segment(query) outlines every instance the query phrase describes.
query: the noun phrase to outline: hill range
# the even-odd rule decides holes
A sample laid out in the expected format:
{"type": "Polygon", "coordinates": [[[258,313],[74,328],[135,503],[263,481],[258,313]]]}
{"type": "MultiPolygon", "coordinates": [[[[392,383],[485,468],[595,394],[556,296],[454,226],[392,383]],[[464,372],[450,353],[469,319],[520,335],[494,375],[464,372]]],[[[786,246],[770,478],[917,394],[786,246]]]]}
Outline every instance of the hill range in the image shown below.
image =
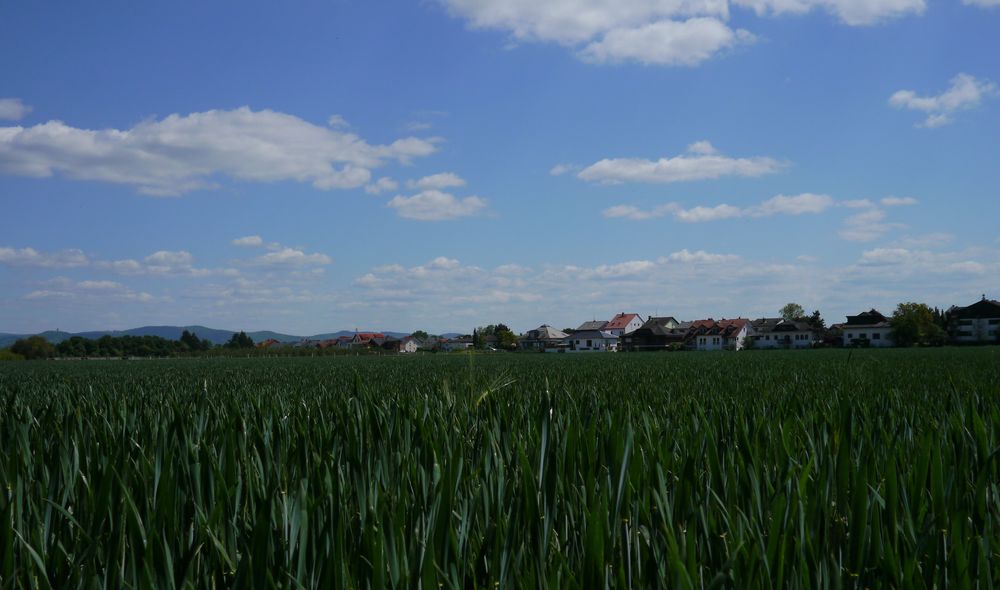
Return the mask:
{"type": "MultiPolygon", "coordinates": [[[[172,340],[179,340],[183,331],[188,330],[202,339],[207,339],[217,346],[225,343],[238,331],[211,328],[197,325],[191,326],[146,326],[120,331],[91,331],[74,333],[54,330],[37,333],[55,345],[74,336],[90,339],[97,339],[106,335],[118,337],[127,335],[136,336],[157,336],[172,340]]],[[[266,330],[264,331],[246,332],[256,343],[269,339],[291,343],[303,340],[324,340],[353,335],[355,331],[348,330],[305,336],[291,335],[266,330]]],[[[10,347],[17,339],[25,338],[37,334],[22,334],[0,333],[0,348],[10,347]]],[[[388,336],[399,338],[409,334],[405,332],[379,331],[388,336]]]]}

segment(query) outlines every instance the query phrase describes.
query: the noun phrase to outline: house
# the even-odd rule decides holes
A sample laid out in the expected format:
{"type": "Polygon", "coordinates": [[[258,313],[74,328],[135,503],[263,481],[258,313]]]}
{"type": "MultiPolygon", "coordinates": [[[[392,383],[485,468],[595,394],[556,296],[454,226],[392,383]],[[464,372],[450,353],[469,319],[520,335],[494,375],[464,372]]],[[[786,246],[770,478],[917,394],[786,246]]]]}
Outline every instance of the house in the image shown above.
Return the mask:
{"type": "Polygon", "coordinates": [[[644,324],[641,318],[638,314],[630,313],[619,313],[612,318],[602,329],[609,332],[618,337],[628,334],[640,328],[644,324]]]}
{"type": "Polygon", "coordinates": [[[465,350],[473,348],[473,341],[472,337],[467,335],[468,336],[461,336],[456,338],[439,340],[439,345],[442,350],[450,352],[455,351],[465,350]]]}
{"type": "Polygon", "coordinates": [[[955,343],[964,344],[996,342],[1000,339],[1000,301],[986,299],[985,294],[980,301],[965,307],[952,307],[949,311],[949,330],[955,343]]]}
{"type": "Polygon", "coordinates": [[[602,320],[595,320],[582,323],[574,332],[591,331],[597,330],[598,331],[604,330],[609,322],[602,320]]]}
{"type": "Polygon", "coordinates": [[[270,348],[277,345],[279,346],[283,343],[273,338],[269,338],[256,344],[257,348],[265,349],[270,348]]]}
{"type": "Polygon", "coordinates": [[[561,330],[555,329],[548,325],[543,325],[536,329],[531,330],[519,337],[518,342],[519,349],[523,350],[553,352],[568,349],[568,343],[563,341],[569,336],[561,330]]]}
{"type": "Polygon", "coordinates": [[[576,331],[564,339],[568,345],[568,352],[617,352],[618,349],[619,337],[608,331],[594,330],[576,331]]]}
{"type": "Polygon", "coordinates": [[[694,321],[688,334],[688,342],[697,350],[703,351],[712,350],[741,350],[745,346],[747,338],[750,334],[751,326],[748,319],[737,318],[737,319],[724,319],[716,321],[712,319],[694,321]]]}
{"type": "Polygon", "coordinates": [[[683,346],[687,337],[691,322],[678,322],[674,317],[654,317],[650,316],[639,328],[621,337],[621,345],[622,349],[630,352],[639,351],[666,350],[683,346]]]}
{"type": "Polygon", "coordinates": [[[847,316],[847,322],[838,326],[842,332],[844,346],[890,347],[894,345],[892,338],[890,323],[886,317],[874,309],[852,316],[847,316]]]}
{"type": "Polygon", "coordinates": [[[784,318],[762,318],[751,322],[752,339],[755,348],[811,348],[818,339],[816,333],[808,323],[803,321],[788,320],[784,318]]]}
{"type": "Polygon", "coordinates": [[[383,333],[359,332],[354,334],[349,346],[354,347],[381,346],[386,341],[386,337],[383,333]]]}
{"type": "Polygon", "coordinates": [[[384,350],[400,353],[416,353],[419,347],[419,341],[411,336],[407,336],[399,339],[393,338],[387,338],[381,346],[384,350]]]}

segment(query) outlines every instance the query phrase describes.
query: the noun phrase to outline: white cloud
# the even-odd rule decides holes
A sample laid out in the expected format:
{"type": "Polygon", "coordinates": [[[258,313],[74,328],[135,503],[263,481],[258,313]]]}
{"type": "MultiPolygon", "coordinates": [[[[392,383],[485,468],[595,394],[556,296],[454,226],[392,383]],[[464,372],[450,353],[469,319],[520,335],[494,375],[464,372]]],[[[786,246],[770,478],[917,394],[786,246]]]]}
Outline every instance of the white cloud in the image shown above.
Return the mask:
{"type": "Polygon", "coordinates": [[[549,174],[553,176],[560,176],[564,174],[578,170],[578,166],[570,164],[565,164],[561,163],[557,164],[550,169],[549,174]]]}
{"type": "MultiPolygon", "coordinates": [[[[85,280],[76,282],[65,277],[57,277],[44,283],[46,288],[30,291],[22,297],[26,300],[49,300],[54,299],[68,301],[77,301],[94,304],[104,304],[109,301],[129,303],[151,303],[159,299],[148,293],[134,290],[118,282],[103,280],[85,280]]],[[[160,298],[161,302],[166,299],[160,298]]]]}
{"type": "MultiPolygon", "coordinates": [[[[509,33],[514,42],[550,42],[569,48],[582,60],[592,63],[616,63],[628,61],[659,65],[696,65],[737,45],[754,40],[752,33],[739,29],[734,30],[726,24],[730,15],[729,0],[550,0],[543,2],[532,0],[438,0],[452,15],[465,20],[472,28],[500,30],[509,33]]],[[[869,25],[909,14],[921,14],[925,9],[925,0],[735,0],[733,4],[754,10],[758,15],[801,14],[816,9],[824,9],[848,25],[869,25]]]]}
{"type": "Polygon", "coordinates": [[[910,197],[900,197],[891,196],[880,199],[880,204],[887,207],[898,206],[906,206],[915,205],[918,203],[917,199],[910,197]]]}
{"type": "Polygon", "coordinates": [[[649,210],[643,210],[631,205],[614,206],[604,210],[602,215],[609,218],[624,218],[634,220],[644,220],[672,215],[676,220],[689,223],[707,222],[740,217],[768,217],[776,215],[820,214],[834,205],[835,201],[827,195],[805,193],[797,196],[777,195],[755,206],[742,208],[726,204],[711,206],[697,206],[685,209],[677,203],[668,203],[649,210]]]}
{"type": "Polygon", "coordinates": [[[122,275],[147,275],[165,277],[206,277],[216,275],[234,276],[239,273],[235,269],[223,268],[212,269],[194,266],[194,257],[190,252],[182,250],[176,251],[161,250],[153,253],[141,260],[129,259],[96,262],[95,267],[122,275]]]}
{"type": "Polygon", "coordinates": [[[735,5],[753,9],[759,15],[803,14],[817,8],[821,8],[834,15],[843,23],[853,26],[863,26],[872,25],[890,19],[912,14],[917,15],[922,14],[926,8],[925,0],[734,0],[735,5]]]}
{"type": "Polygon", "coordinates": [[[329,117],[327,123],[330,127],[337,128],[343,128],[350,127],[350,125],[345,118],[338,114],[334,114],[329,117]]]}
{"type": "Polygon", "coordinates": [[[956,111],[971,109],[979,106],[984,99],[1000,96],[997,86],[988,80],[980,80],[968,74],[960,73],[951,80],[949,89],[938,95],[921,97],[911,90],[899,90],[890,97],[889,102],[892,107],[919,111],[927,113],[927,117],[918,127],[934,128],[950,123],[956,111]]]}
{"type": "Polygon", "coordinates": [[[660,259],[660,263],[681,263],[690,264],[694,263],[701,264],[712,264],[730,262],[734,262],[740,259],[739,255],[711,253],[701,250],[691,252],[687,249],[683,249],[660,259]]]}
{"type": "Polygon", "coordinates": [[[407,182],[407,186],[412,189],[429,190],[441,190],[447,188],[466,186],[466,181],[456,174],[448,172],[426,176],[417,180],[412,180],[407,182]]]}
{"type": "Polygon", "coordinates": [[[847,218],[838,234],[841,238],[848,241],[867,242],[876,240],[892,230],[905,227],[904,224],[885,222],[886,214],[882,209],[870,208],[847,218]]]}
{"type": "Polygon", "coordinates": [[[667,183],[713,179],[728,176],[755,177],[780,171],[786,164],[769,157],[732,158],[717,154],[709,142],[698,142],[688,147],[689,154],[663,158],[655,161],[636,158],[623,158],[603,159],[583,169],[578,175],[581,180],[610,184],[626,182],[667,183]]]}
{"type": "Polygon", "coordinates": [[[983,7],[996,7],[1000,6],[1000,0],[962,0],[963,4],[976,6],[983,7]]]}
{"type": "Polygon", "coordinates": [[[0,120],[12,120],[16,121],[23,118],[33,110],[31,106],[25,104],[18,98],[0,98],[0,120]]]}
{"type": "Polygon", "coordinates": [[[56,252],[41,252],[29,247],[19,249],[7,247],[0,247],[0,264],[15,266],[52,268],[63,268],[87,266],[90,262],[87,256],[80,249],[69,249],[56,252]]]}
{"type": "Polygon", "coordinates": [[[380,177],[377,181],[366,186],[365,189],[366,193],[374,195],[380,194],[384,192],[395,191],[399,186],[399,182],[387,177],[380,177]]]}
{"type": "Polygon", "coordinates": [[[252,260],[252,264],[261,266],[278,267],[299,267],[313,265],[327,265],[333,263],[332,258],[324,254],[318,253],[308,254],[301,250],[287,247],[282,248],[257,257],[252,260]]]}
{"type": "Polygon", "coordinates": [[[436,190],[426,190],[409,197],[398,195],[388,203],[389,207],[395,209],[398,215],[405,218],[424,221],[435,221],[450,220],[477,215],[483,212],[487,206],[487,200],[476,196],[472,196],[460,199],[451,194],[436,190]]]}
{"type": "Polygon", "coordinates": [[[752,43],[755,38],[750,32],[740,29],[734,31],[719,19],[702,17],[679,21],[666,20],[650,23],[639,27],[613,29],[607,32],[601,40],[590,43],[579,52],[584,61],[595,63],[619,63],[625,61],[634,61],[648,65],[693,66],[709,59],[720,52],[740,44],[752,43]]]}
{"type": "Polygon", "coordinates": [[[239,238],[233,240],[231,244],[242,247],[262,247],[264,243],[260,235],[252,235],[239,238]]]}
{"type": "Polygon", "coordinates": [[[269,110],[253,111],[247,106],[230,111],[216,110],[185,115],[173,114],[161,120],[146,121],[126,130],[111,129],[90,130],[71,127],[60,121],[52,121],[30,127],[0,127],[0,172],[37,177],[48,177],[58,173],[74,179],[99,181],[129,185],[148,195],[178,195],[194,190],[216,188],[216,176],[227,176],[240,181],[255,182],[295,181],[310,182],[318,189],[353,188],[363,186],[370,181],[372,169],[384,165],[389,159],[408,163],[412,158],[429,155],[435,151],[435,140],[404,138],[387,145],[371,145],[355,134],[313,124],[294,116],[269,110]]]}
{"type": "Polygon", "coordinates": [[[725,204],[721,204],[713,207],[698,206],[687,209],[678,209],[672,213],[679,221],[690,223],[708,222],[713,221],[744,216],[743,210],[737,207],[725,204]]]}
{"type": "Polygon", "coordinates": [[[702,155],[713,155],[718,153],[717,149],[707,140],[702,140],[690,144],[687,148],[687,152],[702,155]]]}

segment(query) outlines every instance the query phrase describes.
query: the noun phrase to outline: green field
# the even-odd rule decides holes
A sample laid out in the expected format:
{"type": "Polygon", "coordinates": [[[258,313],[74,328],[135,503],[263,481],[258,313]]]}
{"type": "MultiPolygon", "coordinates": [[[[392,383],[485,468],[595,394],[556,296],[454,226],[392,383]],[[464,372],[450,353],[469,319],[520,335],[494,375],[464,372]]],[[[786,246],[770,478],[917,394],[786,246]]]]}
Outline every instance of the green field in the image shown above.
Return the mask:
{"type": "Polygon", "coordinates": [[[1000,580],[1000,348],[965,349],[585,355],[440,355],[417,357],[2,363],[0,372],[0,588],[276,586],[292,588],[763,587],[996,587],[1000,580]]]}

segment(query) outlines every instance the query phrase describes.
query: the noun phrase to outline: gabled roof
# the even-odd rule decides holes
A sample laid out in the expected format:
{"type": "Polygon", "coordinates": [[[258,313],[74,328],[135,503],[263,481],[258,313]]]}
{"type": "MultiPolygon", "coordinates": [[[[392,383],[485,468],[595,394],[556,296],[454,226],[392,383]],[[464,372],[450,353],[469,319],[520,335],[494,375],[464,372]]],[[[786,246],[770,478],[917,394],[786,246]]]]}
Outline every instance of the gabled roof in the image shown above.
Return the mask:
{"type": "Polygon", "coordinates": [[[627,327],[630,322],[639,317],[638,314],[630,313],[628,314],[624,313],[619,313],[612,318],[603,328],[607,330],[616,329],[623,329],[627,327]]]}
{"type": "Polygon", "coordinates": [[[601,339],[608,340],[617,340],[618,336],[606,331],[598,330],[589,330],[585,331],[579,331],[567,336],[567,339],[576,340],[584,340],[588,339],[593,340],[601,339]]]}
{"type": "Polygon", "coordinates": [[[654,317],[650,316],[634,334],[639,333],[647,333],[658,336],[677,335],[685,335],[691,326],[691,322],[679,322],[674,318],[669,316],[661,317],[654,317]],[[672,324],[677,326],[673,328],[667,327],[672,324]]]}
{"type": "Polygon", "coordinates": [[[584,322],[575,330],[578,332],[583,331],[598,330],[602,330],[607,326],[609,322],[602,320],[591,321],[584,322]]]}
{"type": "Polygon", "coordinates": [[[521,340],[560,340],[568,336],[565,332],[555,329],[548,325],[543,325],[536,329],[528,331],[521,340]]]}
{"type": "Polygon", "coordinates": [[[783,318],[761,318],[750,322],[754,331],[759,333],[782,332],[805,331],[811,331],[812,329],[808,323],[794,320],[790,320],[783,318]]]}
{"type": "Polygon", "coordinates": [[[863,326],[872,327],[883,327],[888,326],[888,319],[875,309],[872,309],[854,316],[847,316],[846,326],[855,327],[863,326]]]}
{"type": "Polygon", "coordinates": [[[990,300],[983,298],[983,299],[971,305],[964,307],[956,307],[951,310],[952,317],[959,319],[977,319],[1000,318],[1000,301],[990,300]]]}

